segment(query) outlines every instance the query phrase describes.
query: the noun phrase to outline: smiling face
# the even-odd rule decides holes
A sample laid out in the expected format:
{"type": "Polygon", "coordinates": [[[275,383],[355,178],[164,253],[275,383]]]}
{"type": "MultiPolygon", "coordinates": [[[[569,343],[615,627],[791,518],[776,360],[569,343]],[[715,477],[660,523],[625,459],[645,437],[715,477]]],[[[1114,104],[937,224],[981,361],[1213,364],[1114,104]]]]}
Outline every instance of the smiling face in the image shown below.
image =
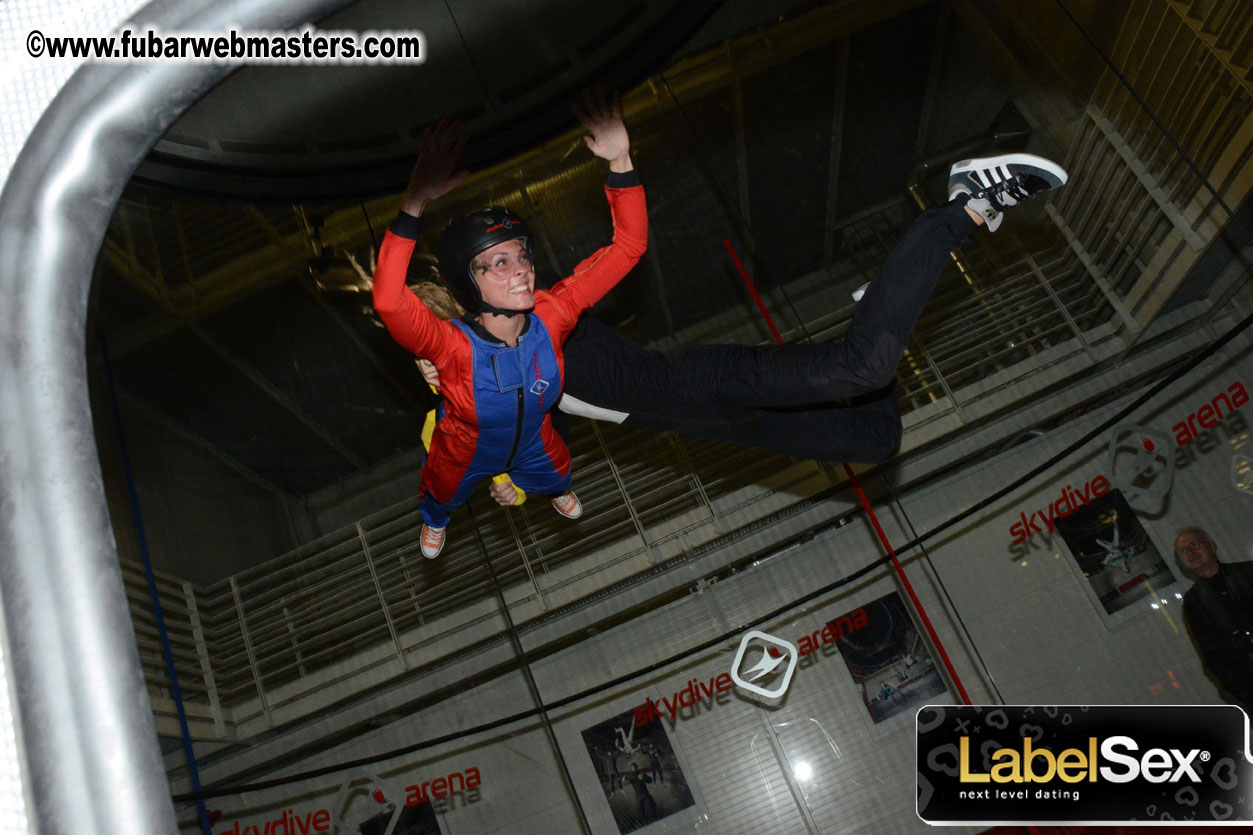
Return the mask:
{"type": "Polygon", "coordinates": [[[493,307],[505,310],[528,310],[534,306],[534,284],[535,278],[532,255],[523,245],[519,238],[497,244],[479,253],[471,262],[471,271],[485,303],[493,307]]]}
{"type": "Polygon", "coordinates": [[[1216,546],[1205,532],[1199,529],[1191,529],[1181,532],[1175,539],[1175,553],[1181,564],[1201,578],[1209,578],[1218,572],[1217,550],[1216,546]]]}

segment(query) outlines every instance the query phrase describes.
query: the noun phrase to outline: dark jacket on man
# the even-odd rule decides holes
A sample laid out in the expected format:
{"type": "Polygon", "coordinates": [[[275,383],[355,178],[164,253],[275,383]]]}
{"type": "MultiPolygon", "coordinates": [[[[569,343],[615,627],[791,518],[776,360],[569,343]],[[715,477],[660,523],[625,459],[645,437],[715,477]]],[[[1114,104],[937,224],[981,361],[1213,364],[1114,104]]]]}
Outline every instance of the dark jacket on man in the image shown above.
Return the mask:
{"type": "Polygon", "coordinates": [[[1184,619],[1201,656],[1206,671],[1213,677],[1229,699],[1253,710],[1253,562],[1233,563],[1219,563],[1219,572],[1210,578],[1197,580],[1184,596],[1183,609],[1184,619]]]}

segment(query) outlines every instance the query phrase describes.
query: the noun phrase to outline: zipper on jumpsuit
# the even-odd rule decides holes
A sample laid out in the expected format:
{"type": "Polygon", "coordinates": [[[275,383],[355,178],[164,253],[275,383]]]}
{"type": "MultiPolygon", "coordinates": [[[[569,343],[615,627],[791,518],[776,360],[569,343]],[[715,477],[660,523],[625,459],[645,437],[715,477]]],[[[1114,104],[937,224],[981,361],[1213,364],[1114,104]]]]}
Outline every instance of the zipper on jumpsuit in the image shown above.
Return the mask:
{"type": "Polygon", "coordinates": [[[522,428],[523,420],[524,398],[523,390],[520,386],[518,390],[517,401],[517,415],[515,427],[515,434],[512,445],[511,450],[504,469],[507,473],[512,467],[513,461],[519,444],[522,428]]]}

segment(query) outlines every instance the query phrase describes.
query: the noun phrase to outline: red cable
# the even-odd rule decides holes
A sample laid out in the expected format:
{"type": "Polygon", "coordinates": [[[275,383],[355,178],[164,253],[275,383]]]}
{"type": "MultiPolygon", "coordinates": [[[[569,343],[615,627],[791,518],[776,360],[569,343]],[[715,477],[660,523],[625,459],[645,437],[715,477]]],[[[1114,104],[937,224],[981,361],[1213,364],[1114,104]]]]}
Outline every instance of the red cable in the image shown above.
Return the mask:
{"type": "Polygon", "coordinates": [[[964,704],[968,705],[972,703],[945,650],[925,610],[917,596],[883,530],[865,494],[848,464],[843,464],[844,470],[855,490],[884,548],[891,556],[891,562],[894,569],[930,637],[964,704]]]}
{"type": "MultiPolygon", "coordinates": [[[[872,524],[884,548],[891,557],[892,566],[940,657],[964,704],[972,703],[926,612],[907,577],[875,514],[867,497],[848,464],[843,464],[844,470],[872,524]]],[[[783,344],[783,340],[734,248],[729,240],[724,239],[724,244],[761,314],[778,344],[783,344]]]]}
{"type": "Polygon", "coordinates": [[[742,278],[756,305],[778,344],[783,344],[783,340],[748,274],[730,240],[724,239],[723,243],[742,278]]]}

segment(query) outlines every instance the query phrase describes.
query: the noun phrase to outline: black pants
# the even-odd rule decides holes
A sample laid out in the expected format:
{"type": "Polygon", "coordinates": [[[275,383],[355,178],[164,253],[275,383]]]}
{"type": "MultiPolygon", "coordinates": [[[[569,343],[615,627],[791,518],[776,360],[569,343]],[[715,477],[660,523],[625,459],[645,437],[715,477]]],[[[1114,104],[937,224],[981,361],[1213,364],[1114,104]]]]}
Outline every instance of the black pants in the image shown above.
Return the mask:
{"type": "Polygon", "coordinates": [[[692,437],[738,443],[789,456],[875,464],[891,458],[899,448],[902,427],[892,380],[911,333],[950,256],[977,227],[960,200],[920,215],[885,262],[857,306],[846,338],[840,342],[759,347],[730,345],[696,347],[671,358],[638,345],[586,316],[565,343],[565,391],[585,402],[630,414],[625,423],[673,431],[692,437]]]}

